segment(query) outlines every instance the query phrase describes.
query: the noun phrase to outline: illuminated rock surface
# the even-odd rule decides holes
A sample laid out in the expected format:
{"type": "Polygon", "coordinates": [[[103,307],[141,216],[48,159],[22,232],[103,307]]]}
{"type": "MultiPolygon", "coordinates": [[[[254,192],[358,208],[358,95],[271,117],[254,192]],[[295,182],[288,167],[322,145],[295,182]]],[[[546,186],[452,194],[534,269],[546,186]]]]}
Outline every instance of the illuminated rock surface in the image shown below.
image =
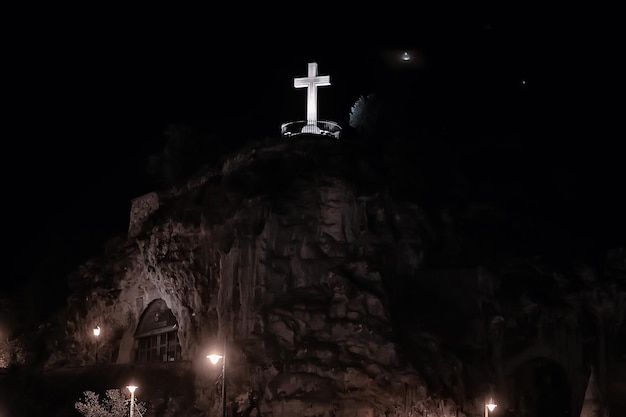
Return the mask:
{"type": "MultiPolygon", "coordinates": [[[[78,267],[69,279],[73,290],[66,310],[50,325],[44,371],[64,381],[74,380],[72,396],[86,389],[124,384],[129,377],[139,379],[138,399],[150,402],[153,415],[220,415],[219,368],[212,368],[205,355],[225,335],[229,342],[227,373],[228,400],[244,412],[250,388],[257,392],[263,417],[303,416],[468,415],[483,413],[483,396],[490,385],[497,388],[498,411],[520,406],[519,390],[510,381],[521,383],[536,371],[535,359],[550,360],[573,391],[568,405],[581,407],[587,375],[584,367],[597,359],[592,340],[598,330],[586,311],[593,309],[600,318],[624,296],[624,252],[616,250],[607,255],[603,276],[585,264],[565,275],[528,249],[534,244],[528,218],[513,214],[495,201],[461,200],[471,190],[450,188],[443,177],[419,177],[429,162],[386,158],[359,143],[302,137],[297,141],[268,142],[247,147],[225,158],[217,168],[201,170],[185,184],[139,197],[133,202],[128,236],[111,241],[103,255],[78,267]],[[176,319],[181,358],[156,364],[137,364],[135,334],[149,304],[162,299],[176,319]],[[103,328],[98,348],[99,364],[95,365],[92,329],[97,323],[103,328]]],[[[617,361],[604,375],[624,369],[624,363],[617,361]]],[[[540,400],[525,398],[527,407],[538,406],[540,400]]]]}

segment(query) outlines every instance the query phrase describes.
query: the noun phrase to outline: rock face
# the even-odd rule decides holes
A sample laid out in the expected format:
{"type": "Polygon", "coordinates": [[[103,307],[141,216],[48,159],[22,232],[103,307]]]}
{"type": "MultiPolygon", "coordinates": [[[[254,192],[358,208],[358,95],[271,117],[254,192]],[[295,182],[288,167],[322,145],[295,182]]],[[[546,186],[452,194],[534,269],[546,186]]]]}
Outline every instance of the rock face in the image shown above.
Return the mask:
{"type": "MultiPolygon", "coordinates": [[[[613,250],[601,278],[584,264],[566,276],[533,254],[511,249],[528,223],[485,202],[426,204],[419,170],[384,164],[383,156],[353,142],[302,137],[296,141],[268,142],[249,146],[225,158],[217,168],[203,169],[186,183],[172,189],[151,193],[133,200],[128,235],[112,241],[103,255],[80,266],[70,278],[73,293],[59,321],[61,333],[48,337],[47,373],[73,366],[124,369],[123,377],[143,379],[143,399],[153,404],[152,415],[219,415],[222,406],[220,368],[211,366],[205,356],[226,343],[226,396],[230,414],[273,416],[339,416],[482,415],[486,392],[497,395],[501,410],[538,407],[539,400],[519,394],[532,385],[533,361],[540,357],[555,363],[570,391],[562,394],[570,410],[580,406],[589,363],[613,363],[615,370],[623,369],[623,360],[616,360],[624,346],[614,342],[623,336],[625,251],[613,250]],[[193,397],[183,401],[181,393],[162,394],[168,378],[150,378],[151,367],[192,378],[193,397]],[[103,332],[96,340],[91,330],[99,324],[103,332]],[[597,319],[587,320],[591,310],[597,319]]],[[[610,381],[612,370],[601,367],[602,377],[610,381]]]]}
{"type": "MultiPolygon", "coordinates": [[[[220,394],[212,388],[216,375],[205,358],[213,344],[227,340],[227,390],[229,402],[241,399],[245,409],[250,388],[260,395],[259,407],[262,415],[285,416],[299,415],[322,416],[381,415],[400,406],[417,410],[428,399],[424,382],[395,343],[387,290],[391,276],[409,276],[417,271],[423,257],[420,232],[428,226],[420,223],[420,208],[414,203],[396,201],[362,177],[375,174],[371,168],[353,166],[355,159],[346,157],[347,148],[337,142],[308,139],[246,149],[224,162],[221,170],[204,172],[179,189],[159,194],[153,193],[134,201],[129,238],[101,259],[81,267],[77,281],[85,285],[85,294],[76,295],[74,307],[83,306],[84,315],[70,324],[74,346],[93,344],[91,330],[98,323],[102,328],[99,356],[117,364],[136,361],[135,333],[146,307],[155,300],[163,300],[176,319],[182,361],[191,361],[196,372],[197,407],[220,410],[220,394]],[[415,400],[406,404],[408,394],[415,400]]],[[[68,362],[78,365],[89,361],[84,351],[61,350],[52,356],[47,366],[68,362]]]]}

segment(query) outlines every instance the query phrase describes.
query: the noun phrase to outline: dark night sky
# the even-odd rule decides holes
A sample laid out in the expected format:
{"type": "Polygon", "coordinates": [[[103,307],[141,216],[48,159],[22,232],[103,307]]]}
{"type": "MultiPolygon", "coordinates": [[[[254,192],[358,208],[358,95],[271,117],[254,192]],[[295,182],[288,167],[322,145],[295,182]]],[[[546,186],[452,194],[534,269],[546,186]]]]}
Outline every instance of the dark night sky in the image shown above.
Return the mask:
{"type": "Polygon", "coordinates": [[[467,130],[467,137],[523,131],[521,142],[537,148],[537,153],[563,166],[564,184],[576,216],[588,209],[606,213],[598,224],[579,225],[590,230],[612,227],[610,221],[622,218],[619,187],[623,184],[618,167],[623,158],[607,123],[618,112],[602,111],[609,74],[598,67],[611,68],[608,40],[612,26],[598,24],[581,10],[574,19],[544,10],[501,11],[488,9],[454,15],[398,12],[327,16],[312,34],[292,16],[270,17],[270,10],[256,18],[225,19],[216,13],[185,19],[173,17],[156,20],[110,18],[49,20],[43,15],[26,19],[5,37],[2,89],[5,112],[4,173],[5,252],[11,268],[3,278],[10,284],[25,277],[48,256],[56,257],[61,269],[76,258],[97,252],[102,236],[126,229],[131,198],[151,190],[142,179],[146,157],[163,146],[165,128],[171,123],[195,123],[225,134],[234,142],[278,136],[281,123],[305,116],[305,93],[292,87],[293,78],[305,75],[307,62],[318,61],[320,75],[330,75],[332,86],[320,90],[320,104],[325,94],[330,107],[320,107],[320,116],[346,125],[351,105],[363,94],[368,94],[404,70],[424,79],[425,97],[434,102],[447,129],[467,130]],[[408,70],[389,57],[405,49],[420,55],[422,64],[408,70]]]}

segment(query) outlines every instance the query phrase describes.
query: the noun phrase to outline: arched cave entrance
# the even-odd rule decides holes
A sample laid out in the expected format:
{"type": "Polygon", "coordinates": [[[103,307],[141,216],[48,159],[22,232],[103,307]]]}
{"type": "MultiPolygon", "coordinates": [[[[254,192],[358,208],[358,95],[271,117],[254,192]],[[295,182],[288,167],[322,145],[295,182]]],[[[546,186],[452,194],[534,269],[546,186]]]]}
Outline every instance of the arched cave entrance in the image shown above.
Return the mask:
{"type": "Polygon", "coordinates": [[[513,407],[516,412],[512,415],[527,417],[572,417],[571,385],[566,372],[558,363],[553,360],[545,358],[534,358],[521,365],[514,373],[514,380],[515,386],[513,407]]]}
{"type": "Polygon", "coordinates": [[[164,300],[160,299],[156,299],[149,304],[144,311],[139,321],[135,334],[135,362],[143,363],[156,362],[171,362],[181,360],[181,348],[178,339],[178,325],[176,319],[164,300]]]}

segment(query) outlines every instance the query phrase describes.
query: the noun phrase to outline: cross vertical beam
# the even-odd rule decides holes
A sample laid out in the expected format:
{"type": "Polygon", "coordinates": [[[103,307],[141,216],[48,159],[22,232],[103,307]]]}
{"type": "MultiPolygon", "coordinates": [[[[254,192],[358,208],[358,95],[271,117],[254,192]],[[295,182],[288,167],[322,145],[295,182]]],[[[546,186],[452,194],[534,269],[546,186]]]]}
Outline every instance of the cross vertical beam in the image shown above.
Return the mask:
{"type": "Polygon", "coordinates": [[[318,70],[318,65],[314,62],[312,63],[308,63],[308,77],[294,78],[294,88],[307,88],[307,125],[317,126],[317,88],[323,86],[330,86],[330,76],[320,76],[317,74],[318,70]]]}

